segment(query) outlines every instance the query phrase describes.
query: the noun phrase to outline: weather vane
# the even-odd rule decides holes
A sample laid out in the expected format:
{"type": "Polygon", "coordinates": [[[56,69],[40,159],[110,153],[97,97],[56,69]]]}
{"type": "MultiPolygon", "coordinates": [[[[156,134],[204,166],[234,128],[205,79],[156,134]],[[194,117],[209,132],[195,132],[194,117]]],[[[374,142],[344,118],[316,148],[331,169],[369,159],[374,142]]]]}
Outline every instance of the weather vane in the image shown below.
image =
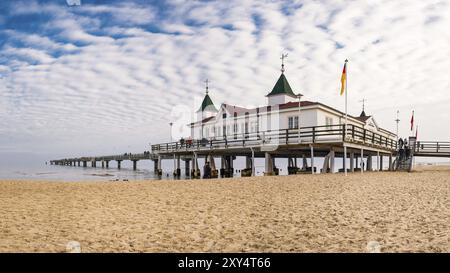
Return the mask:
{"type": "Polygon", "coordinates": [[[368,100],[364,98],[358,102],[362,102],[362,110],[364,113],[365,107],[365,102],[368,100]]]}
{"type": "Polygon", "coordinates": [[[284,59],[288,57],[288,56],[287,52],[285,55],[283,52],[280,59],[282,60],[281,72],[284,73],[285,69],[284,68],[284,59]]]}
{"type": "Polygon", "coordinates": [[[209,84],[209,80],[207,79],[205,80],[206,88],[206,94],[208,94],[209,89],[208,82],[209,84]]]}

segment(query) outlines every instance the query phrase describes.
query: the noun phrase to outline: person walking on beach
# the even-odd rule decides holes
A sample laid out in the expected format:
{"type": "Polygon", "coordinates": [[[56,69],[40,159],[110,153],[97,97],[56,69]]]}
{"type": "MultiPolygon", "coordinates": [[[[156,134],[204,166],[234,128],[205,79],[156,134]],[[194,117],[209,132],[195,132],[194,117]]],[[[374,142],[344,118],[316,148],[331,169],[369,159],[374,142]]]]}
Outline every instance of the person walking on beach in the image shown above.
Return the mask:
{"type": "Polygon", "coordinates": [[[208,179],[211,178],[211,168],[209,164],[209,162],[206,162],[205,166],[204,167],[204,173],[203,177],[204,179],[208,179]]]}

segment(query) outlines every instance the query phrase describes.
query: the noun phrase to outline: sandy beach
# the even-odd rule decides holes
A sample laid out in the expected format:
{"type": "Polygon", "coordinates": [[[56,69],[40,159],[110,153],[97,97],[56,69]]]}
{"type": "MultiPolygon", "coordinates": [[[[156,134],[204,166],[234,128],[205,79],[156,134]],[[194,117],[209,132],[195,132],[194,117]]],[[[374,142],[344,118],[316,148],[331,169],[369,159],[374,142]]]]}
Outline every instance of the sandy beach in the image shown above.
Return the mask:
{"type": "Polygon", "coordinates": [[[83,252],[366,252],[367,243],[374,240],[380,243],[382,252],[450,252],[450,167],[421,167],[413,173],[379,173],[349,174],[348,178],[342,174],[306,175],[205,180],[97,182],[0,181],[0,252],[65,252],[67,241],[79,241],[83,252]]]}

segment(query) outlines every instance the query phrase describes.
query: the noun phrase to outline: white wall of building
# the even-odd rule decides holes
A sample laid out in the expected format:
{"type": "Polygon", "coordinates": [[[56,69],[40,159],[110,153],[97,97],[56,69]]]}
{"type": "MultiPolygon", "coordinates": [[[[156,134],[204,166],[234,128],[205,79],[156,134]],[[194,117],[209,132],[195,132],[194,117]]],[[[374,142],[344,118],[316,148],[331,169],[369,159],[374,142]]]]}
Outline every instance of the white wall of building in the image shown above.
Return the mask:
{"type": "Polygon", "coordinates": [[[282,104],[288,103],[286,102],[296,101],[296,98],[292,97],[293,96],[288,96],[284,94],[280,94],[276,95],[272,95],[267,97],[267,99],[268,105],[272,106],[282,104]]]}

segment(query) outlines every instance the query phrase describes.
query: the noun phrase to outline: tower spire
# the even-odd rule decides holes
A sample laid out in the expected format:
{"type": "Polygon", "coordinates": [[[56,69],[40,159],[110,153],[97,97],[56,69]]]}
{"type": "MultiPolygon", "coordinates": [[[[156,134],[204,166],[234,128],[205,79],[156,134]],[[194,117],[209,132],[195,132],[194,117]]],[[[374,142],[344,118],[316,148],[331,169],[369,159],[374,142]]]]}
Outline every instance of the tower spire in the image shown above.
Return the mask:
{"type": "Polygon", "coordinates": [[[208,79],[205,80],[206,94],[208,94],[209,90],[209,85],[208,87],[209,81],[208,79]]]}
{"type": "Polygon", "coordinates": [[[287,58],[288,54],[286,53],[285,55],[283,52],[280,59],[282,60],[281,71],[283,74],[285,70],[284,65],[284,59],[287,58]]]}
{"type": "Polygon", "coordinates": [[[365,111],[365,102],[368,100],[364,98],[358,102],[362,102],[362,111],[360,116],[366,116],[365,111]]]}

